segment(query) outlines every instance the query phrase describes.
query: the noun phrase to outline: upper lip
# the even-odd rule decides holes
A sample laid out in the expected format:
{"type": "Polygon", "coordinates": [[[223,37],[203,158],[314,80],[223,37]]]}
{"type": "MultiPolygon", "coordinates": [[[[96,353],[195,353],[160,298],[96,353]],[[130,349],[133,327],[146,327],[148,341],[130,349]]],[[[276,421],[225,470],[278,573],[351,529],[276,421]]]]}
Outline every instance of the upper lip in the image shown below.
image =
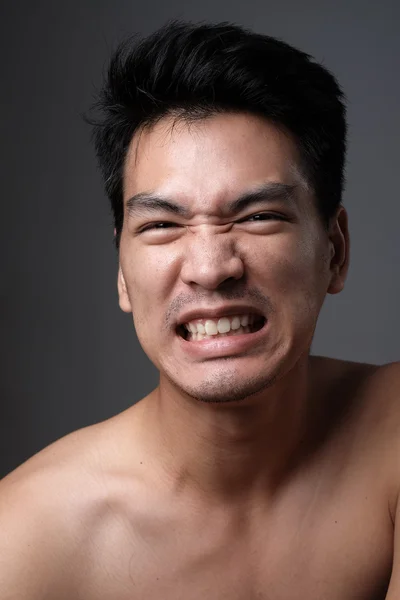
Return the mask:
{"type": "Polygon", "coordinates": [[[266,318],[265,314],[259,309],[253,306],[240,304],[242,305],[227,305],[211,308],[199,308],[183,313],[178,320],[177,325],[182,325],[196,319],[218,319],[218,318],[244,314],[255,314],[266,318]]]}

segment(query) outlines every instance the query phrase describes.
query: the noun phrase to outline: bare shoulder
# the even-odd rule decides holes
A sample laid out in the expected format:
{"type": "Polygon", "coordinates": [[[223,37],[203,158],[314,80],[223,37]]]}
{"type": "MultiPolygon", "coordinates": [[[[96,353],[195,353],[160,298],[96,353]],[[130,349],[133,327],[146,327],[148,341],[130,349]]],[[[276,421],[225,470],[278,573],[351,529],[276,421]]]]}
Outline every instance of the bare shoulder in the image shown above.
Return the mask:
{"type": "Polygon", "coordinates": [[[0,481],[0,499],[5,494],[16,493],[19,489],[33,492],[36,487],[43,499],[43,491],[51,495],[56,483],[58,484],[70,476],[76,476],[87,466],[95,461],[95,446],[94,441],[96,437],[95,426],[91,426],[70,433],[52,443],[31,457],[10,473],[0,481]]]}
{"type": "MultiPolygon", "coordinates": [[[[321,357],[312,357],[312,375],[316,385],[320,385],[329,404],[344,411],[343,428],[358,459],[370,465],[378,465],[380,472],[385,474],[391,507],[396,506],[400,487],[400,361],[382,365],[367,364],[321,357]]],[[[341,445],[344,438],[338,437],[341,445]]]]}
{"type": "Polygon", "coordinates": [[[25,504],[42,505],[48,509],[52,506],[59,514],[60,519],[72,517],[75,511],[81,511],[88,504],[103,496],[105,483],[103,478],[104,466],[104,457],[112,455],[113,451],[112,442],[118,435],[116,431],[113,437],[110,432],[117,428],[113,425],[118,416],[99,423],[73,431],[52,443],[34,455],[0,481],[0,506],[7,502],[7,498],[15,498],[20,497],[24,499],[25,504]]]}
{"type": "Polygon", "coordinates": [[[356,393],[370,394],[378,394],[382,401],[381,406],[385,404],[385,408],[389,408],[389,404],[394,403],[393,408],[396,408],[396,398],[400,400],[400,361],[390,363],[382,365],[343,360],[319,356],[311,356],[312,373],[316,381],[331,388],[336,385],[341,386],[344,392],[350,389],[356,393]]]}
{"type": "Polygon", "coordinates": [[[397,429],[395,439],[400,440],[400,361],[380,365],[348,361],[316,356],[311,358],[312,372],[315,385],[324,389],[327,396],[339,397],[349,406],[354,406],[357,416],[366,426],[370,426],[375,432],[384,431],[388,433],[397,429]]]}
{"type": "Polygon", "coordinates": [[[8,589],[11,597],[32,600],[57,597],[61,600],[68,591],[74,569],[76,549],[84,545],[91,532],[93,521],[100,520],[107,500],[107,486],[102,477],[100,453],[101,442],[107,427],[101,423],[71,433],[46,447],[0,481],[0,589],[8,589]]]}
{"type": "Polygon", "coordinates": [[[400,400],[400,360],[377,367],[376,376],[373,382],[381,386],[387,396],[395,402],[400,400]]]}

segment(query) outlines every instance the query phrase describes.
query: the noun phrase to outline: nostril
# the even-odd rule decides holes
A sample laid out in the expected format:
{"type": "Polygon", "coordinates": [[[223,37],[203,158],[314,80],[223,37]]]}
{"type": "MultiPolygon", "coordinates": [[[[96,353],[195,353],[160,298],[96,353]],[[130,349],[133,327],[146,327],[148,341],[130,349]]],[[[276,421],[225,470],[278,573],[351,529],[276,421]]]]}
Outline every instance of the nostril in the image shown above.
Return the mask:
{"type": "Polygon", "coordinates": [[[195,249],[194,245],[189,247],[182,264],[180,275],[181,280],[188,285],[192,285],[196,284],[205,289],[214,290],[222,286],[232,287],[233,283],[243,279],[245,272],[243,260],[238,256],[231,252],[215,252],[210,246],[206,252],[197,252],[195,255],[195,249]]]}

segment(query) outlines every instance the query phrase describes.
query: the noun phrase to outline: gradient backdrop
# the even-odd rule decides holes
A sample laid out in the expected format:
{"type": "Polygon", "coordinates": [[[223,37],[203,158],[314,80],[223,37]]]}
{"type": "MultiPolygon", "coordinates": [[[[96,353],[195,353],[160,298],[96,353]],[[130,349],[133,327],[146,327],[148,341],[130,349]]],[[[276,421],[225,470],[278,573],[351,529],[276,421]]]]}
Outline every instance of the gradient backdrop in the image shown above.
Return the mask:
{"type": "Polygon", "coordinates": [[[89,139],[89,130],[80,115],[89,107],[112,49],[122,37],[131,32],[149,33],[170,18],[236,22],[263,33],[274,35],[312,54],[337,75],[347,95],[350,131],[345,202],[349,212],[352,237],[352,263],[346,289],[340,296],[328,297],[323,309],[312,353],[380,364],[400,359],[400,294],[399,273],[400,251],[399,145],[400,71],[400,4],[394,0],[381,0],[379,4],[356,0],[316,1],[281,0],[213,1],[161,0],[77,0],[68,2],[15,0],[2,3],[0,14],[2,71],[1,78],[1,275],[0,279],[1,361],[0,477],[53,441],[71,431],[115,415],[148,393],[157,384],[157,373],[142,352],[135,337],[131,317],[119,311],[116,290],[117,256],[113,246],[112,221],[89,139]]]}

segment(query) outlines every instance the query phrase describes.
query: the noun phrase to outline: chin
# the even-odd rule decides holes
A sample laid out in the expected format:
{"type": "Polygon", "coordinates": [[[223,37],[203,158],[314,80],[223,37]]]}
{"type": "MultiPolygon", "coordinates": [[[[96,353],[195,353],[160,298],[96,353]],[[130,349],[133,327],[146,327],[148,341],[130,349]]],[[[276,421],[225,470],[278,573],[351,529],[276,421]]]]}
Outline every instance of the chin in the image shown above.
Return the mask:
{"type": "Polygon", "coordinates": [[[185,384],[182,380],[178,381],[170,379],[171,383],[182,393],[198,401],[206,403],[215,403],[224,404],[238,402],[242,402],[249,398],[261,393],[266,389],[272,386],[277,379],[277,375],[266,376],[264,372],[262,378],[259,374],[252,378],[246,377],[245,379],[230,371],[225,372],[211,377],[185,384]]]}
{"type": "Polygon", "coordinates": [[[189,364],[175,363],[175,369],[171,363],[165,364],[160,370],[175,390],[179,393],[202,402],[223,404],[234,403],[242,403],[249,398],[254,402],[258,401],[257,397],[274,385],[293,369],[302,356],[297,345],[290,343],[285,344],[281,342],[267,352],[263,352],[237,358],[230,357],[189,364]]]}

